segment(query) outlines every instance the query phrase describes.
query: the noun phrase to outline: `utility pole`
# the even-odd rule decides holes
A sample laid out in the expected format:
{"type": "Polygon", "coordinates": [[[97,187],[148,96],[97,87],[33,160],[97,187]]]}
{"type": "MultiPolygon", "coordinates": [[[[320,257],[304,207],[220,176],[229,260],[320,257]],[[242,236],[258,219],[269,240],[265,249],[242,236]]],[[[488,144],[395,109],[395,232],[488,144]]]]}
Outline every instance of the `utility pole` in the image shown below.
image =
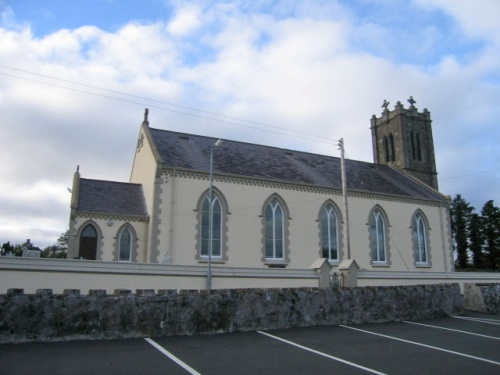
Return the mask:
{"type": "Polygon", "coordinates": [[[346,174],[345,161],[345,157],[344,142],[342,137],[338,143],[339,149],[341,152],[341,165],[342,187],[343,200],[344,228],[344,240],[346,259],[350,259],[350,246],[349,223],[348,209],[347,188],[346,174]]]}
{"type": "Polygon", "coordinates": [[[210,151],[210,159],[209,182],[209,235],[208,258],[207,286],[207,289],[209,292],[212,288],[212,263],[213,241],[213,153],[215,148],[219,147],[222,142],[222,139],[218,139],[215,144],[211,146],[210,151]]]}

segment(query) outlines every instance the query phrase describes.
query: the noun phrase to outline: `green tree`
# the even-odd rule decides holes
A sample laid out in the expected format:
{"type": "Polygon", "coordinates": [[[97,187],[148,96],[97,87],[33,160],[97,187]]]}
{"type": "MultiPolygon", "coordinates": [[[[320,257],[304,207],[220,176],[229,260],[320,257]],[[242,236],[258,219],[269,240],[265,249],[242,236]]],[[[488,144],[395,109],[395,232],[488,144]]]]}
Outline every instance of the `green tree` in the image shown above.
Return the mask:
{"type": "Polygon", "coordinates": [[[469,259],[468,254],[468,231],[470,218],[474,208],[458,194],[452,201],[450,209],[452,234],[457,257],[456,261],[457,267],[463,269],[467,268],[469,259]]]}
{"type": "Polygon", "coordinates": [[[500,209],[494,205],[493,200],[486,202],[482,209],[481,213],[483,222],[482,229],[484,240],[485,266],[491,270],[500,269],[500,209]]]}
{"type": "Polygon", "coordinates": [[[8,242],[3,244],[1,250],[1,255],[4,255],[8,253],[13,253],[14,251],[14,246],[11,245],[9,240],[8,242]]]}
{"type": "Polygon", "coordinates": [[[484,266],[483,258],[484,258],[483,250],[484,238],[482,233],[482,229],[483,221],[481,216],[473,212],[470,217],[468,238],[469,236],[469,248],[472,255],[472,263],[475,268],[483,268],[484,266]]]}
{"type": "Polygon", "coordinates": [[[66,258],[67,254],[69,234],[69,230],[65,231],[67,232],[62,233],[58,239],[56,244],[49,246],[44,249],[42,253],[42,257],[49,258],[66,258]]]}
{"type": "Polygon", "coordinates": [[[57,245],[59,246],[60,250],[67,251],[68,247],[69,237],[69,229],[60,235],[60,236],[57,241],[57,245]]]}

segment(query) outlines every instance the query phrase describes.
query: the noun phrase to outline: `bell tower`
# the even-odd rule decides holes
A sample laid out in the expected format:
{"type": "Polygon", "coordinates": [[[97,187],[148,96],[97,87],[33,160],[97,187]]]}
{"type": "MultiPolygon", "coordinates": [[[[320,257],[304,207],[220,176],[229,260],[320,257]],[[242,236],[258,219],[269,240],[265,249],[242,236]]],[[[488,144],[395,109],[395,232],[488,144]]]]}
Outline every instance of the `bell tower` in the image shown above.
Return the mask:
{"type": "Polygon", "coordinates": [[[415,106],[416,101],[411,96],[408,100],[411,106],[407,109],[398,101],[393,111],[388,110],[389,102],[385,100],[382,106],[383,110],[381,117],[371,116],[371,126],[374,160],[376,164],[388,165],[401,170],[415,177],[438,191],[438,185],[430,113],[426,108],[420,113],[415,106]]]}

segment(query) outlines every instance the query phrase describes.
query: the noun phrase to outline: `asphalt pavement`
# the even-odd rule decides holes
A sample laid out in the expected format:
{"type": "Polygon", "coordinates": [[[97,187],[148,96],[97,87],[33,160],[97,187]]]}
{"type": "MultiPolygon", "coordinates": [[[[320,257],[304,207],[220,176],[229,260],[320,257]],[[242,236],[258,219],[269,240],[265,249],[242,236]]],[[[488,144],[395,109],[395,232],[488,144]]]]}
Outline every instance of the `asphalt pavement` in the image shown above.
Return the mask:
{"type": "Polygon", "coordinates": [[[365,373],[384,374],[496,374],[500,374],[500,315],[467,314],[460,316],[410,322],[396,322],[377,324],[327,326],[256,332],[177,337],[95,341],[82,341],[12,344],[0,345],[0,374],[10,375],[25,374],[49,375],[60,374],[170,374],[260,374],[361,374],[365,373]]]}

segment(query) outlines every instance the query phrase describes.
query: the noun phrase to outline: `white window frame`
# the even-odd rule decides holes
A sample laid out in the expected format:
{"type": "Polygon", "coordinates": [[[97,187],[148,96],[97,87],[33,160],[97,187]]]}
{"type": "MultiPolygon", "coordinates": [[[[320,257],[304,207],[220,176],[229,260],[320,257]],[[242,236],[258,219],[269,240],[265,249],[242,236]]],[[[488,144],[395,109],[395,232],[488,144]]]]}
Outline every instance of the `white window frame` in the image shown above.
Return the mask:
{"type": "Polygon", "coordinates": [[[389,240],[389,225],[387,217],[382,209],[378,206],[371,210],[368,224],[369,236],[369,244],[371,264],[374,266],[390,266],[390,255],[388,238],[389,240]],[[381,255],[384,255],[383,260],[381,255]],[[373,226],[375,230],[373,231],[373,226]]]}
{"type": "Polygon", "coordinates": [[[125,226],[120,232],[118,240],[118,261],[123,262],[132,262],[133,246],[134,237],[133,233],[128,226],[125,226]],[[123,237],[126,232],[129,234],[128,259],[124,258],[122,258],[122,243],[123,237]]]}
{"type": "MultiPolygon", "coordinates": [[[[209,235],[209,205],[204,212],[204,207],[205,203],[210,203],[209,196],[209,190],[206,190],[200,197],[195,210],[197,212],[196,235],[196,247],[195,260],[201,263],[205,263],[209,261],[208,251],[209,235]],[[207,247],[206,252],[203,248],[205,242],[207,247]]],[[[220,208],[220,254],[216,254],[214,246],[212,250],[211,262],[216,263],[224,263],[228,260],[227,253],[228,252],[227,245],[227,216],[230,214],[228,206],[224,196],[218,189],[214,187],[212,193],[212,204],[219,202],[220,208]]],[[[216,236],[212,236],[212,241],[217,241],[216,236]]],[[[213,224],[212,228],[216,231],[217,226],[213,224]]]]}
{"type": "Polygon", "coordinates": [[[429,243],[429,227],[426,219],[424,214],[420,210],[415,213],[412,220],[411,231],[413,246],[414,263],[416,267],[431,267],[431,258],[429,243]]]}
{"type": "Polygon", "coordinates": [[[201,215],[200,258],[209,258],[210,240],[210,229],[212,229],[212,249],[211,259],[221,259],[223,256],[223,222],[224,224],[223,216],[224,212],[222,203],[215,193],[213,195],[210,203],[210,197],[207,195],[203,201],[201,207],[201,215]],[[216,203],[220,209],[220,216],[218,222],[219,230],[217,231],[216,221],[214,220],[216,203]],[[204,210],[205,205],[207,203],[212,205],[212,228],[210,228],[210,206],[208,206],[208,210],[204,210]],[[204,237],[204,228],[205,226],[209,228],[206,230],[207,238],[204,237]],[[218,250],[214,245],[215,241],[219,241],[218,250]],[[204,248],[205,243],[207,248],[205,250],[204,248]],[[218,236],[215,236],[217,232],[218,236]]]}
{"type": "Polygon", "coordinates": [[[326,257],[330,263],[335,264],[339,263],[341,258],[340,223],[339,216],[337,210],[332,203],[326,203],[321,209],[319,222],[320,224],[320,256],[325,258],[324,239],[325,239],[324,232],[324,220],[326,217],[326,225],[327,231],[326,235],[327,241],[327,248],[328,256],[326,257]],[[332,231],[335,232],[335,239],[334,243],[337,255],[336,258],[332,257],[332,231]],[[335,222],[332,222],[332,217],[334,218],[335,222]]]}

